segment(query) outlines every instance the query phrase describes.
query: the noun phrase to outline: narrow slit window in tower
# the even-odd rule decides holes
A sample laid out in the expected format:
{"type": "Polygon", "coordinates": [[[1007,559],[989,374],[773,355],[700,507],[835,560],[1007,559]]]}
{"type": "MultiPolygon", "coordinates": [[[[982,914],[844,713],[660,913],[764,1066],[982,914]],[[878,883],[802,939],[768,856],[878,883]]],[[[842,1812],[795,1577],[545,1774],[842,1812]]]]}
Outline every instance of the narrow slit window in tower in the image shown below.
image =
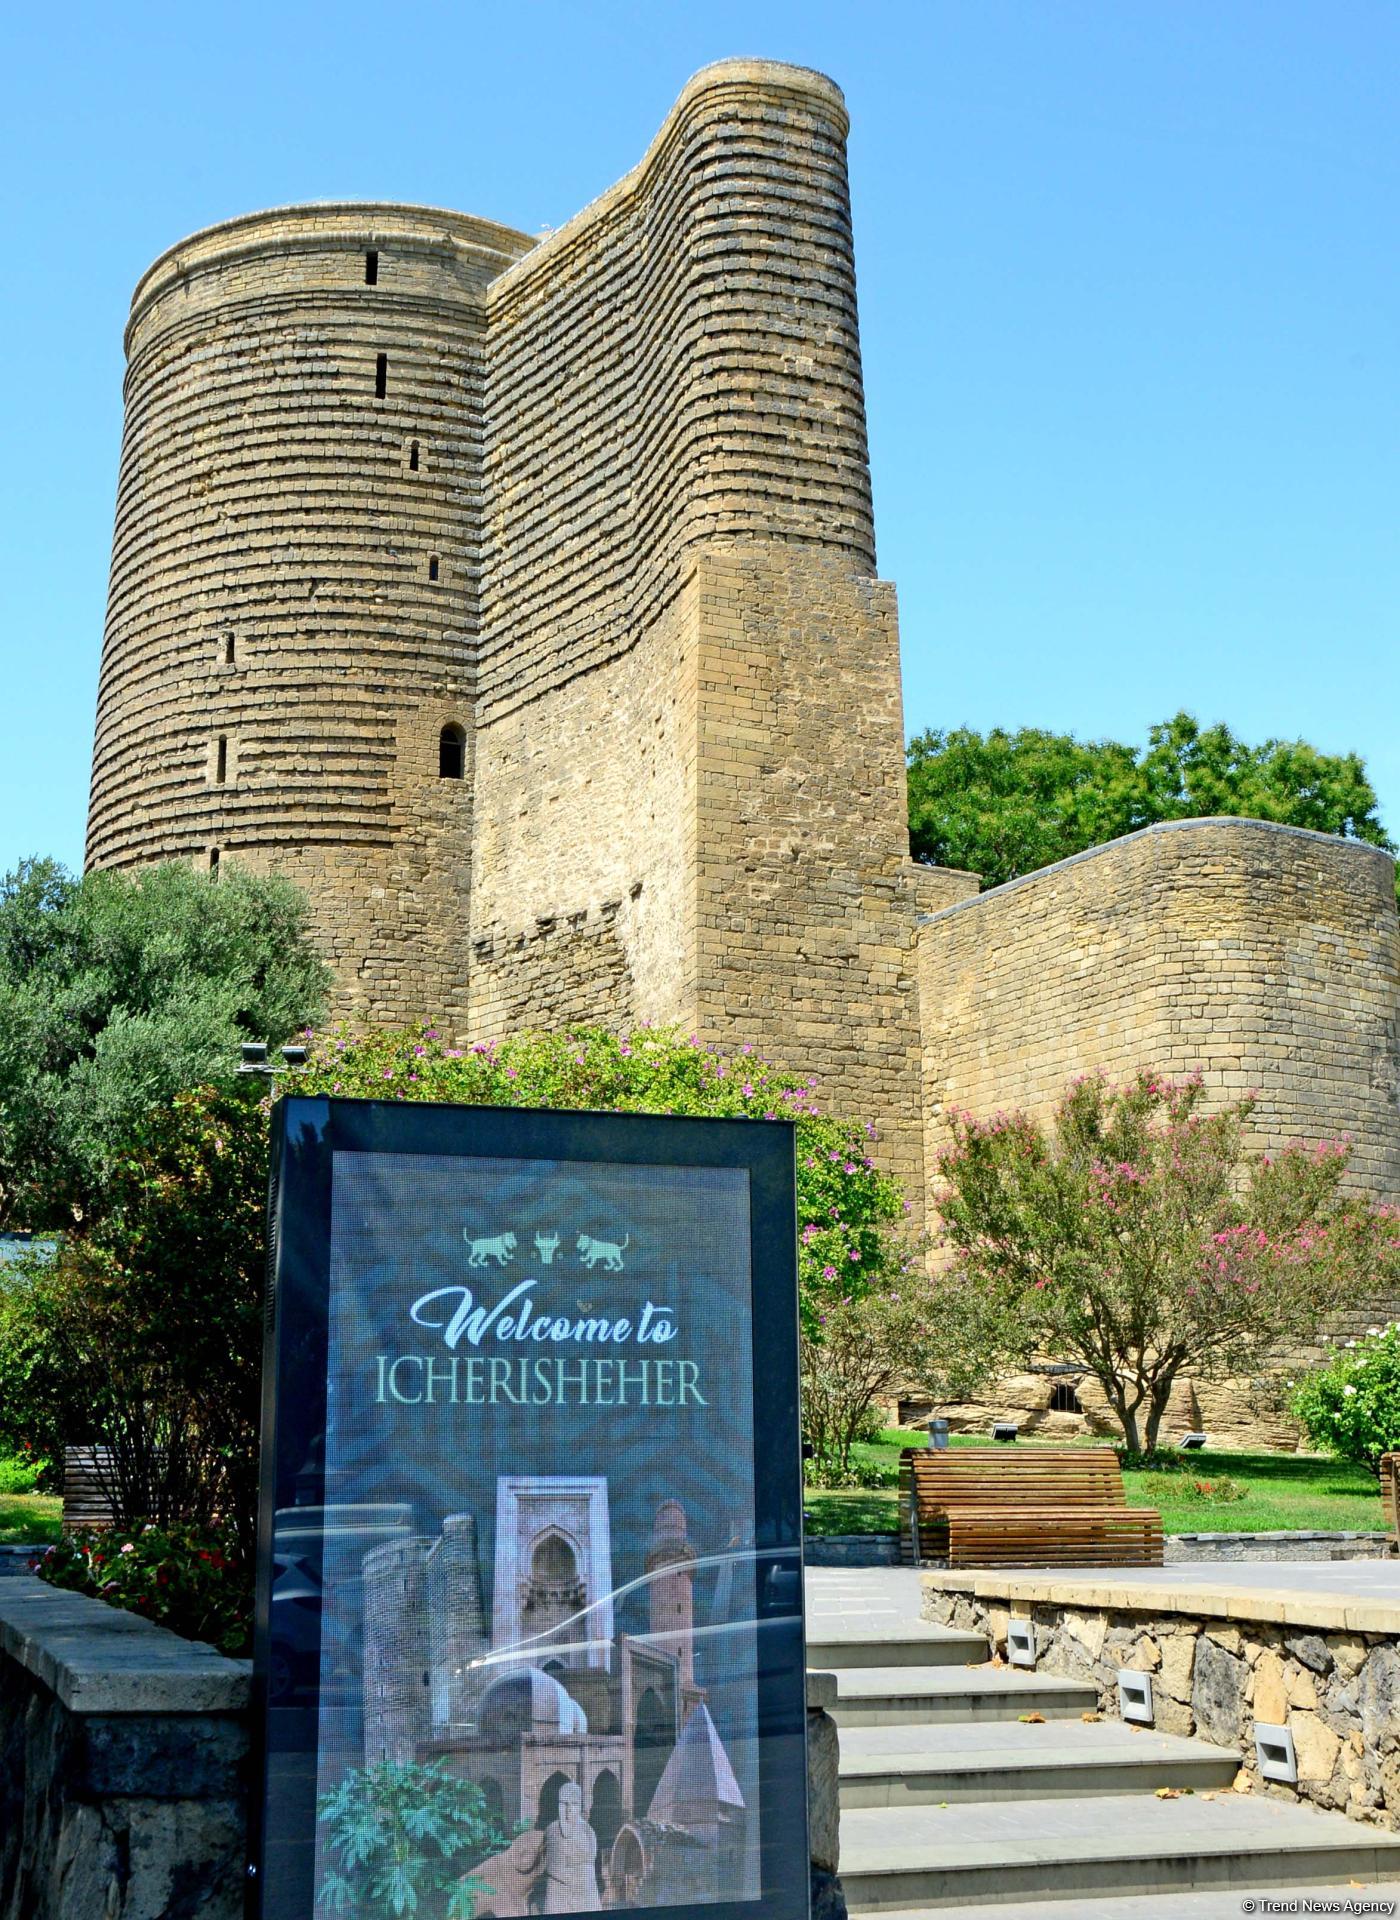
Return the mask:
{"type": "Polygon", "coordinates": [[[379,254],[377,250],[366,250],[365,259],[365,284],[372,286],[377,284],[379,263],[379,254]]]}
{"type": "Polygon", "coordinates": [[[208,862],[209,879],[213,882],[217,882],[219,875],[220,851],[217,847],[209,849],[208,862]]]}
{"type": "Polygon", "coordinates": [[[409,461],[409,470],[415,472],[419,470],[419,442],[416,438],[410,442],[409,461]]]}
{"type": "Polygon", "coordinates": [[[428,570],[428,577],[431,582],[436,582],[439,577],[439,558],[436,554],[429,557],[428,570]]]}
{"type": "Polygon", "coordinates": [[[215,783],[219,785],[225,784],[227,773],[227,740],[226,736],[219,736],[217,743],[215,783]]]}
{"type": "Polygon", "coordinates": [[[235,664],[235,636],[232,632],[225,634],[224,649],[224,664],[235,664]]]}
{"type": "Polygon", "coordinates": [[[376,365],[375,390],[376,397],[385,397],[387,388],[387,354],[381,353],[377,356],[376,365]]]}
{"type": "Polygon", "coordinates": [[[459,725],[451,723],[441,729],[439,741],[439,777],[445,779],[462,779],[464,775],[465,753],[465,730],[459,725]]]}

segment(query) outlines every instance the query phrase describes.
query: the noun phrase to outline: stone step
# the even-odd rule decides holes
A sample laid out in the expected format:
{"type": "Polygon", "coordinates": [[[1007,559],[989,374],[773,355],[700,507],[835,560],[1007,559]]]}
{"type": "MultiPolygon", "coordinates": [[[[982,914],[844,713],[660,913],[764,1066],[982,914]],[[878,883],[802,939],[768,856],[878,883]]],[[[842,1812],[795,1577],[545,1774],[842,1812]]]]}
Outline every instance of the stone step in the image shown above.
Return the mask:
{"type": "MultiPolygon", "coordinates": [[[[1124,1897],[1116,1895],[1073,1900],[1072,1904],[1059,1900],[979,1904],[957,1910],[971,1920],[1101,1920],[1242,1920],[1244,1901],[1254,1899],[1256,1920],[1271,1920],[1265,1901],[1275,1901],[1275,1916],[1335,1913],[1340,1920],[1348,1911],[1343,1902],[1390,1902],[1389,1908],[1355,1904],[1350,1910],[1354,1916],[1400,1911],[1400,1881],[1348,1882],[1281,1887],[1260,1881],[1220,1889],[1124,1897]]],[[[883,1909],[879,1920],[927,1920],[935,1913],[947,1920],[949,1908],[883,1909]]]]}
{"type": "Polygon", "coordinates": [[[1051,1798],[1150,1792],[1161,1786],[1190,1787],[1197,1791],[1229,1789],[1242,1759],[1238,1752],[1148,1730],[1136,1731],[1115,1720],[1092,1723],[1059,1719],[1040,1725],[1012,1721],[921,1726],[878,1725],[843,1728],[840,1743],[840,1798],[842,1808],[899,1807],[943,1802],[1051,1798]]]}
{"type": "Polygon", "coordinates": [[[1034,1712],[1063,1719],[1097,1708],[1097,1693],[1094,1686],[1056,1676],[988,1666],[892,1666],[836,1669],[837,1698],[830,1710],[843,1733],[846,1728],[985,1720],[1014,1721],[1022,1714],[1034,1712]]]}
{"type": "Polygon", "coordinates": [[[1400,1877],[1400,1837],[1346,1818],[1280,1800],[1226,1793],[1163,1800],[1151,1796],[963,1802],[944,1809],[928,1806],[855,1808],[841,1816],[841,1876],[851,1913],[955,1911],[966,1916],[983,1906],[995,1917],[1013,1902],[1063,1901],[1229,1889],[1238,1901],[1262,1889],[1400,1877]]]}
{"type": "Polygon", "coordinates": [[[985,1636],[918,1622],[906,1622],[893,1629],[856,1629],[841,1635],[829,1629],[808,1631],[807,1662],[809,1669],[825,1669],[937,1665],[964,1665],[987,1660],[989,1648],[985,1636]]]}

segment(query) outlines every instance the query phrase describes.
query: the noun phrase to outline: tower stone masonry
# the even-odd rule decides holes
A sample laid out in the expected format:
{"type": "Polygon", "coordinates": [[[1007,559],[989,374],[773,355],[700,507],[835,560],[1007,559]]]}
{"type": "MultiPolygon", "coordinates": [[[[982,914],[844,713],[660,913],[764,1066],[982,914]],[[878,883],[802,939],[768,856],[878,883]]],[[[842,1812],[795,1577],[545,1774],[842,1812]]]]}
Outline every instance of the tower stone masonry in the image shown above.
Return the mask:
{"type": "Polygon", "coordinates": [[[126,867],[167,858],[282,872],[303,885],[336,983],[335,1014],[356,1021],[432,1021],[480,1040],[521,1028],[654,1020],[815,1073],[832,1108],[879,1123],[882,1155],[920,1214],[946,1105],[1048,1107],[1074,1071],[1201,1068],[1216,1098],[1257,1086],[1262,1139],[1351,1133],[1358,1182],[1400,1193],[1400,948],[1389,859],[1370,847],[1254,822],[1201,821],[1145,832],[980,896],[976,876],[917,866],[909,859],[896,598],[876,570],[841,91],[821,74],[763,61],[726,61],[692,78],[634,171],[543,239],[456,212],[364,202],[283,208],[214,226],[164,253],[137,284],[127,335],[126,409],[88,825],[88,865],[126,867]]]}

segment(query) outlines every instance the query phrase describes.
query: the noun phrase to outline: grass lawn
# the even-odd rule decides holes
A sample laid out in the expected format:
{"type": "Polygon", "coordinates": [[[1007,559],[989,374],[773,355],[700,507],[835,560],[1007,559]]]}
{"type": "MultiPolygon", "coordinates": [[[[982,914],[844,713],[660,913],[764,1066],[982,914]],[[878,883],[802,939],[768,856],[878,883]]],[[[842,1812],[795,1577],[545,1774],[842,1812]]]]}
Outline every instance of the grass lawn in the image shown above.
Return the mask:
{"type": "MultiPolygon", "coordinates": [[[[1158,1508],[1166,1533],[1296,1530],[1353,1531],[1379,1529],[1384,1525],[1377,1483],[1364,1469],[1326,1457],[1205,1450],[1188,1455],[1190,1466],[1183,1472],[1124,1472],[1127,1504],[1158,1508]],[[1244,1489],[1244,1497],[1222,1500],[1196,1491],[1196,1483],[1219,1483],[1223,1478],[1244,1489]]],[[[815,1534],[897,1530],[895,1483],[900,1449],[909,1437],[886,1431],[880,1442],[857,1447],[859,1459],[888,1476],[888,1486],[847,1491],[808,1490],[803,1501],[810,1516],[808,1531],[815,1534]]],[[[957,1435],[953,1445],[991,1445],[979,1439],[957,1435]]]]}
{"type": "Polygon", "coordinates": [[[0,1494],[0,1545],[9,1544],[48,1543],[59,1540],[62,1505],[61,1496],[35,1493],[23,1494],[0,1494]]]}

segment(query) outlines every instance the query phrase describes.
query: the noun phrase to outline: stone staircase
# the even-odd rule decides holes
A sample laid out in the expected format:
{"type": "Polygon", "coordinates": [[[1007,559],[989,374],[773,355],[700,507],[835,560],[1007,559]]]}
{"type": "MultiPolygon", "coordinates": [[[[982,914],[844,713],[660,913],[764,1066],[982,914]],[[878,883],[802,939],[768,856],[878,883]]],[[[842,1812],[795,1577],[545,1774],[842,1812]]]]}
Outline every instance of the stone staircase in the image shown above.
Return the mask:
{"type": "Polygon", "coordinates": [[[1065,1678],[988,1665],[985,1640],[917,1620],[917,1575],[845,1571],[809,1573],[808,1667],[836,1675],[835,1717],[840,1735],[841,1877],[851,1914],[902,1920],[952,1913],[1010,1920],[1237,1920],[1249,1896],[1352,1893],[1359,1884],[1400,1899],[1400,1836],[1282,1799],[1233,1792],[1238,1753],[1110,1720],[1084,1720],[1098,1705],[1092,1688],[1065,1678]]]}

